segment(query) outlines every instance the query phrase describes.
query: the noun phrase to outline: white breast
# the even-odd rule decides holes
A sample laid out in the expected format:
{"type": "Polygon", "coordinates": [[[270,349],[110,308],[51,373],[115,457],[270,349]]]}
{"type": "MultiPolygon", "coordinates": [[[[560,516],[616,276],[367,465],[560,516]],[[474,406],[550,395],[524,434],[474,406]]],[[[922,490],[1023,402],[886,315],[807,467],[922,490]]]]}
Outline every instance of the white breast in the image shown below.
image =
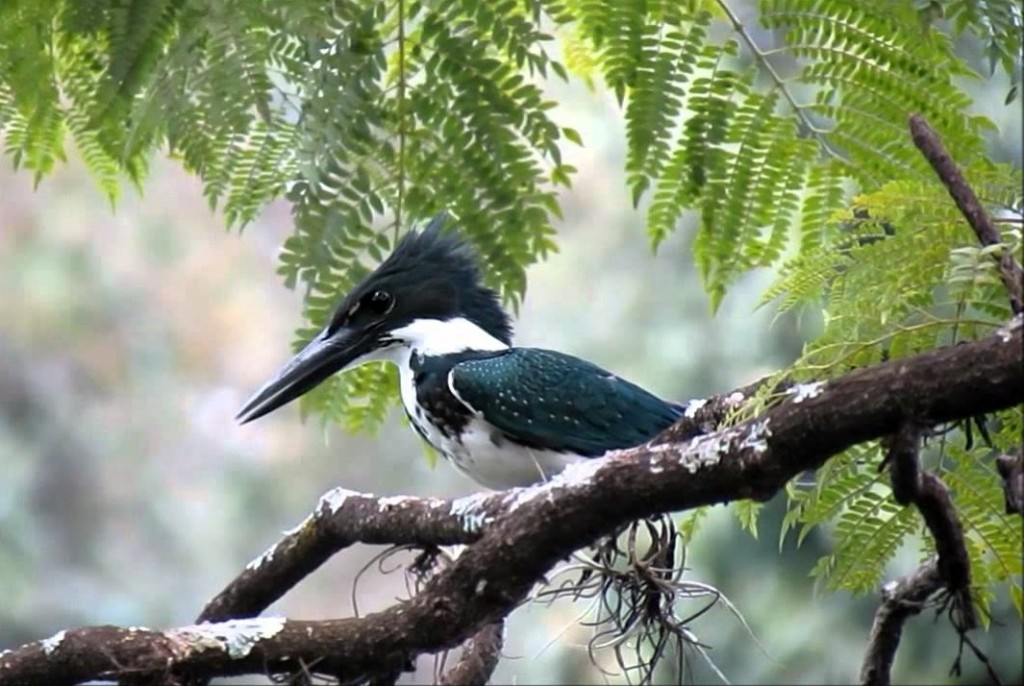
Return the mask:
{"type": "Polygon", "coordinates": [[[547,480],[562,470],[569,464],[586,458],[575,454],[533,449],[518,445],[506,439],[491,425],[478,415],[471,419],[459,440],[444,436],[434,425],[427,421],[417,403],[413,372],[409,364],[409,354],[398,360],[401,399],[408,417],[417,426],[428,442],[460,471],[479,484],[492,489],[502,489],[528,485],[547,480]]]}
{"type": "Polygon", "coordinates": [[[516,444],[504,438],[495,428],[478,416],[470,421],[459,441],[443,438],[439,450],[447,456],[458,469],[478,483],[495,490],[528,485],[547,480],[562,470],[569,464],[586,458],[575,454],[533,449],[516,444]]]}

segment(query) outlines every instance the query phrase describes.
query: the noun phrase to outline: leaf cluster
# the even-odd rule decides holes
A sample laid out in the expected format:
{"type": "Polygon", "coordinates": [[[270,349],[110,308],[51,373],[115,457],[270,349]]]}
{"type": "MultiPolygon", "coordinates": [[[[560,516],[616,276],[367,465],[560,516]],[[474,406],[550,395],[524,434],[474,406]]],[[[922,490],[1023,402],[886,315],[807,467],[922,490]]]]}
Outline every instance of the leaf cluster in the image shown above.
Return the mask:
{"type": "MultiPolygon", "coordinates": [[[[96,2],[11,0],[0,7],[0,131],[13,161],[42,177],[64,158],[68,134],[111,200],[118,196],[122,175],[141,185],[152,150],[163,147],[202,179],[207,198],[236,227],[251,221],[272,200],[283,195],[292,205],[295,229],[282,250],[280,272],[288,285],[305,290],[308,327],[299,332],[300,341],[323,324],[338,298],[390,249],[400,232],[415,220],[448,208],[481,251],[490,281],[515,306],[526,291],[525,267],[554,249],[551,217],[559,215],[556,187],[569,185],[574,169],[562,161],[562,144],[580,137],[551,119],[553,106],[532,78],[567,73],[548,52],[539,5],[505,0],[493,3],[360,0],[344,3],[231,0],[100,0],[96,2]]],[[[311,396],[308,408],[357,429],[377,426],[395,396],[388,372],[367,367],[333,381],[311,396]]]]}
{"type": "MultiPolygon", "coordinates": [[[[691,210],[700,216],[693,254],[714,308],[740,276],[760,266],[775,269],[776,279],[763,298],[784,310],[824,302],[824,326],[787,375],[799,380],[820,380],[852,368],[986,335],[1009,316],[992,255],[1020,248],[1020,169],[992,164],[985,142],[994,124],[973,112],[964,84],[996,74],[1010,76],[1012,101],[1020,76],[1022,10],[1013,0],[940,0],[852,3],[842,0],[759,0],[746,12],[727,0],[452,0],[350,0],[346,2],[246,0],[6,0],[0,4],[0,132],[7,155],[41,179],[63,159],[69,138],[112,201],[124,177],[141,186],[153,150],[164,149],[201,178],[206,196],[232,226],[245,226],[274,198],[285,198],[292,208],[295,229],[282,250],[280,272],[287,285],[304,290],[307,326],[298,332],[297,346],[323,325],[340,294],[354,285],[412,223],[448,208],[483,255],[488,280],[515,307],[526,292],[526,267],[555,249],[551,219],[560,215],[558,190],[569,186],[575,169],[563,159],[567,146],[584,143],[577,132],[562,125],[543,87],[550,80],[601,82],[617,97],[625,117],[626,175],[633,202],[646,210],[649,238],[657,246],[691,210]],[[980,248],[905,130],[909,113],[920,113],[935,127],[992,212],[1012,221],[1005,245],[980,248]],[[959,50],[966,41],[983,59],[981,68],[959,50]]],[[[879,580],[885,565],[921,526],[914,512],[895,507],[876,471],[878,448],[862,446],[820,472],[812,489],[792,489],[786,529],[833,525],[837,549],[815,569],[835,587],[865,590],[879,580]]],[[[1019,534],[997,511],[990,454],[1013,447],[1021,432],[1019,411],[986,418],[993,447],[952,435],[935,449],[936,465],[964,511],[979,585],[1009,582],[1020,608],[1019,534]]],[[[394,400],[393,372],[370,365],[333,379],[308,397],[306,409],[359,430],[377,427],[394,400]]],[[[744,528],[756,533],[759,505],[739,509],[744,528]]],[[[691,534],[702,520],[698,512],[685,522],[691,534]]]]}

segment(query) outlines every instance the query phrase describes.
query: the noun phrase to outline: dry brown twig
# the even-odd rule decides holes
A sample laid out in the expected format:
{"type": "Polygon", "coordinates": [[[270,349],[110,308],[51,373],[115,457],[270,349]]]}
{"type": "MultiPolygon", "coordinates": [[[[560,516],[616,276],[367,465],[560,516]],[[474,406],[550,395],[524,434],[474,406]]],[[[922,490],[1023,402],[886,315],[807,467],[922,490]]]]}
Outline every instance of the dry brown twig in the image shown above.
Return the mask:
{"type": "MultiPolygon", "coordinates": [[[[982,245],[986,247],[1001,244],[1002,239],[991,218],[945,147],[937,133],[920,114],[913,114],[909,120],[911,135],[915,144],[933,168],[982,245]]],[[[1024,310],[1024,272],[1008,247],[996,258],[1004,285],[1007,291],[1013,313],[1019,316],[1024,310]]]]}

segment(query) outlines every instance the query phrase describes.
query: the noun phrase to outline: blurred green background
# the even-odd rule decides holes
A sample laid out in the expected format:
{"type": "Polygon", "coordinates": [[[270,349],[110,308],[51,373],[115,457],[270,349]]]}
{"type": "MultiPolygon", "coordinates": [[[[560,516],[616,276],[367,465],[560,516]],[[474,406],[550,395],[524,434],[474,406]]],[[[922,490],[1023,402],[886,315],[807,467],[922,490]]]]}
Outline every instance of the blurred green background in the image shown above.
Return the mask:
{"type": "MultiPolygon", "coordinates": [[[[289,357],[293,331],[299,325],[300,295],[286,290],[274,274],[277,251],[291,228],[287,205],[278,202],[242,234],[227,232],[202,197],[200,185],[171,161],[155,160],[143,198],[130,189],[113,209],[72,155],[70,162],[34,189],[32,176],[0,163],[0,650],[74,626],[107,623],[161,627],[190,623],[204,603],[251,559],[308,513],[321,493],[336,485],[384,494],[457,496],[477,488],[443,461],[433,467],[397,409],[378,437],[354,436],[301,421],[294,405],[243,428],[232,419],[244,399],[289,357]]],[[[608,96],[566,88],[553,94],[566,105],[560,121],[581,131],[587,144],[567,160],[582,170],[563,202],[566,220],[559,226],[560,253],[531,270],[526,303],[519,315],[518,342],[582,355],[665,396],[683,400],[732,389],[792,361],[818,316],[779,318],[754,306],[769,274],[752,274],[735,288],[714,319],[690,262],[691,223],[652,255],[623,183],[622,117],[608,96]]],[[[749,537],[723,507],[715,508],[689,552],[690,577],[718,586],[744,613],[765,652],[726,611],[714,610],[692,626],[732,683],[855,682],[877,598],[817,592],[807,572],[830,544],[827,534],[810,535],[801,549],[778,543],[781,502],[765,510],[759,541],[749,537]]],[[[581,608],[567,604],[525,608],[515,613],[495,683],[621,682],[591,667],[585,647],[590,634],[576,622],[581,608]]],[[[957,650],[953,629],[930,613],[911,620],[893,675],[898,682],[973,683],[985,681],[984,668],[969,656],[961,680],[947,675],[957,650]]],[[[360,546],[337,557],[268,611],[297,618],[351,616],[353,577],[380,549],[360,546]]],[[[1007,683],[1021,683],[1021,622],[1001,596],[991,632],[977,637],[1007,683]]],[[[1020,112],[1000,105],[1006,84],[995,84],[992,91],[975,93],[981,110],[1001,124],[1002,135],[992,138],[998,159],[1020,159],[1020,112]]],[[[370,571],[357,587],[360,612],[383,608],[406,591],[402,575],[370,571]]],[[[890,579],[916,566],[916,553],[910,549],[889,569],[890,579]]],[[[425,658],[406,682],[429,682],[433,665],[425,658]]],[[[711,672],[695,661],[691,679],[712,681],[711,672]]]]}

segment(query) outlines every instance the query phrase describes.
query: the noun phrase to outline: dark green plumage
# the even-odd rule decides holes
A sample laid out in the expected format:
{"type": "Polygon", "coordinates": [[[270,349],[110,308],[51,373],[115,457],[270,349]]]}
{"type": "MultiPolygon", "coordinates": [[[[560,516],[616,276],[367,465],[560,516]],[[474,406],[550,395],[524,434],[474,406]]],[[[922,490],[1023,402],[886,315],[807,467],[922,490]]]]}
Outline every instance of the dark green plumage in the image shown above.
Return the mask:
{"type": "Polygon", "coordinates": [[[584,360],[554,351],[531,348],[511,348],[480,359],[461,361],[453,366],[450,375],[451,387],[460,398],[512,441],[533,448],[575,453],[587,457],[600,455],[612,449],[631,447],[646,442],[672,424],[682,414],[682,407],[662,400],[636,385],[584,360]]]}

